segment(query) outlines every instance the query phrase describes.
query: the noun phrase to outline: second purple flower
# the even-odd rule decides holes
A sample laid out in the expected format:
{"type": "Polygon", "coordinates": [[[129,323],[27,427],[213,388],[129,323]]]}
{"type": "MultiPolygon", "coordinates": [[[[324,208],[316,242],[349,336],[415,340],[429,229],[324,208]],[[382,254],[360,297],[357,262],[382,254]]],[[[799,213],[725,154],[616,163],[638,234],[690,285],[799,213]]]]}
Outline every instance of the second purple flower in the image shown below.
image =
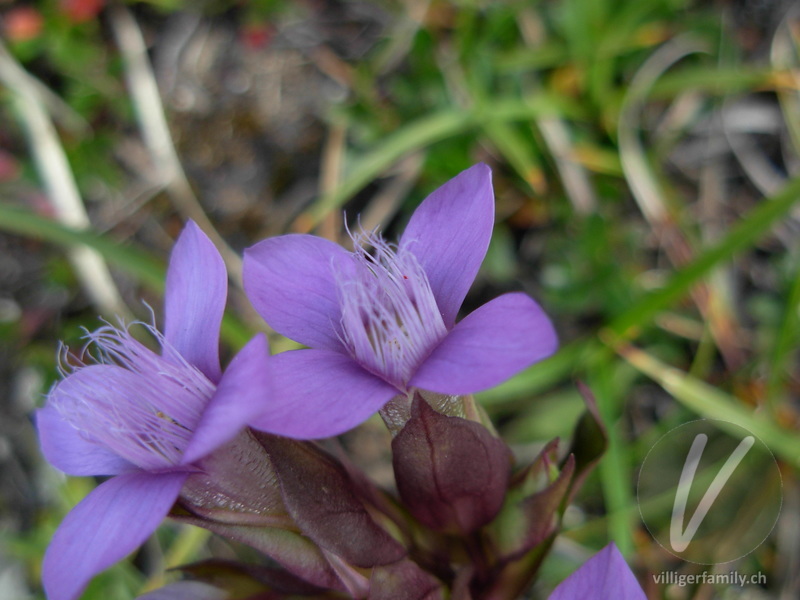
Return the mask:
{"type": "Polygon", "coordinates": [[[278,399],[252,426],[275,433],[308,439],[337,435],[363,422],[391,399],[418,389],[449,395],[464,395],[487,389],[553,353],[558,343],[554,329],[539,305],[523,293],[509,293],[490,301],[456,324],[456,316],[486,254],[494,224],[494,200],[489,167],[480,164],[466,170],[432,193],[416,210],[399,242],[394,246],[373,232],[354,236],[355,252],[350,252],[328,240],[310,235],[287,235],[262,241],[245,252],[244,279],[246,292],[258,312],[274,330],[310,348],[276,355],[271,362],[278,399]]]}

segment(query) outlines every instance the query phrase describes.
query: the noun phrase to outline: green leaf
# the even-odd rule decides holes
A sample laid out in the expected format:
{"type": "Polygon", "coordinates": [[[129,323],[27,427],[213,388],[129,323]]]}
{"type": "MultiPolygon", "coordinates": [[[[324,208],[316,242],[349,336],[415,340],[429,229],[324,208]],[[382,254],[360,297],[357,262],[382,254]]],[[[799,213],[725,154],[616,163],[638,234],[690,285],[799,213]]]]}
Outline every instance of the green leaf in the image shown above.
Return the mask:
{"type": "Polygon", "coordinates": [[[758,437],[776,454],[796,467],[800,465],[800,437],[797,432],[784,430],[763,414],[753,412],[734,397],[712,386],[662,362],[655,357],[637,348],[625,345],[617,351],[632,365],[658,383],[677,400],[695,412],[707,418],[733,423],[748,430],[758,437]]]}

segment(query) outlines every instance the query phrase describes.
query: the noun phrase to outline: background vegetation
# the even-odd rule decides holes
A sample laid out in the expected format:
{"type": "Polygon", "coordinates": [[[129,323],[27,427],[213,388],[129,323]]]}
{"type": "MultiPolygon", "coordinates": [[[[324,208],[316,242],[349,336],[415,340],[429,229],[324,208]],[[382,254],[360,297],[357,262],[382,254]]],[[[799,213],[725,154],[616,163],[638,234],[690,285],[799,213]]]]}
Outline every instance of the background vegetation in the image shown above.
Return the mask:
{"type": "MultiPolygon", "coordinates": [[[[609,539],[618,543],[652,598],[796,598],[800,595],[799,376],[796,347],[800,301],[800,61],[800,14],[788,0],[694,2],[689,0],[306,1],[106,2],[102,0],[0,1],[3,39],[0,49],[0,561],[0,598],[41,598],[38,580],[41,556],[60,518],[94,485],[91,480],[65,479],[41,462],[31,416],[54,380],[58,340],[79,349],[83,327],[95,328],[99,315],[150,318],[142,299],[159,308],[166,256],[185,218],[199,221],[225,250],[233,287],[223,339],[228,356],[255,330],[263,328],[241,293],[238,276],[240,251],[264,236],[306,230],[341,241],[343,220],[398,231],[425,194],[477,160],[493,167],[498,216],[492,246],[465,308],[470,309],[503,291],[523,289],[539,300],[556,323],[563,344],[557,355],[480,398],[518,454],[529,455],[554,436],[568,437],[582,406],[574,382],[583,379],[594,391],[610,433],[610,449],[568,515],[567,529],[542,574],[541,590],[551,586],[609,539]],[[725,568],[767,574],[767,584],[755,586],[657,586],[650,575],[666,570],[696,574],[706,568],[676,560],[658,546],[643,526],[635,503],[636,469],[653,443],[673,426],[701,417],[734,420],[759,435],[777,457],[783,473],[784,505],[777,528],[759,550],[725,568]]],[[[209,551],[203,533],[166,526],[138,555],[95,580],[86,599],[126,599],[162,579],[163,570],[209,551]]],[[[380,427],[368,425],[347,440],[379,479],[387,475],[380,427]]],[[[291,347],[273,336],[274,351],[291,347]]]]}

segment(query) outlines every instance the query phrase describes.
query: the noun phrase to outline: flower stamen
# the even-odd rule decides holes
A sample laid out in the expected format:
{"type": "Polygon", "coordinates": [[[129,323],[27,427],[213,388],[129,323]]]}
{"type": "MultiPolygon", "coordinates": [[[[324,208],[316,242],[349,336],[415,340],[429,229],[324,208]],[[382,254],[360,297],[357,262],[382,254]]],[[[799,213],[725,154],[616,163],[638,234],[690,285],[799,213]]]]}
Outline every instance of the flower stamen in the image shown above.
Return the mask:
{"type": "Polygon", "coordinates": [[[178,464],[207,403],[213,395],[215,387],[199,370],[185,361],[164,339],[154,327],[142,323],[157,339],[163,348],[163,355],[158,355],[133,337],[127,327],[116,328],[109,325],[87,335],[89,345],[97,349],[91,364],[83,363],[73,368],[71,375],[58,384],[51,395],[52,405],[83,437],[108,449],[143,469],[153,470],[178,464]]]}
{"type": "Polygon", "coordinates": [[[353,255],[355,269],[341,270],[337,273],[339,297],[342,312],[340,338],[355,360],[368,370],[382,377],[400,389],[405,389],[407,383],[418,367],[447,333],[443,320],[426,275],[416,258],[411,252],[385,242],[379,235],[364,232],[359,236],[353,236],[356,250],[353,255]],[[371,253],[366,249],[370,245],[373,249],[371,253]]]}

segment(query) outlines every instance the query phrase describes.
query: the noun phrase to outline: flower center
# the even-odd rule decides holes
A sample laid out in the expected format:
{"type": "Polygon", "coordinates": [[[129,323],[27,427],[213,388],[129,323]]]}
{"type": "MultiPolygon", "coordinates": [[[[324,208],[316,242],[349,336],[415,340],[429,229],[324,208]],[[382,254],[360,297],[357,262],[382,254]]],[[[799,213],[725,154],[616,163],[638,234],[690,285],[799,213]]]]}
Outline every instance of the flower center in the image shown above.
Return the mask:
{"type": "Polygon", "coordinates": [[[369,371],[380,376],[400,389],[404,389],[418,367],[447,333],[443,320],[425,273],[413,254],[407,250],[390,245],[377,235],[365,233],[354,238],[356,249],[353,255],[356,268],[338,272],[338,287],[341,310],[341,339],[356,361],[369,371]],[[374,248],[371,253],[366,250],[365,245],[374,248]]]}
{"type": "Polygon", "coordinates": [[[164,341],[163,336],[152,327],[145,325],[160,341],[164,350],[163,355],[158,355],[132,337],[128,330],[107,326],[86,336],[98,351],[91,365],[80,365],[51,391],[51,402],[66,420],[86,438],[144,469],[151,470],[177,465],[206,405],[215,391],[215,386],[197,369],[185,361],[182,356],[164,341]]]}

